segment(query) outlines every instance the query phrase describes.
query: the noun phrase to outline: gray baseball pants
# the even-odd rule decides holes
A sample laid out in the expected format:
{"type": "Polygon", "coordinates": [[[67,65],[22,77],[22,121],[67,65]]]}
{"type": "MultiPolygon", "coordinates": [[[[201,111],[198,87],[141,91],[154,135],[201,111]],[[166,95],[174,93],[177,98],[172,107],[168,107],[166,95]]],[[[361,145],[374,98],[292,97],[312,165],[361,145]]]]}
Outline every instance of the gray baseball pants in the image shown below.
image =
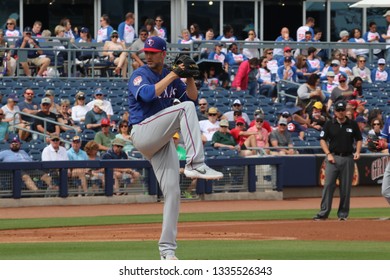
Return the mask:
{"type": "Polygon", "coordinates": [[[321,208],[320,212],[318,214],[319,216],[327,218],[331,210],[332,206],[333,195],[336,187],[336,180],[339,179],[340,185],[340,202],[337,214],[338,218],[347,218],[349,214],[350,204],[350,198],[354,168],[354,163],[353,156],[343,157],[334,155],[335,160],[334,164],[328,162],[326,158],[325,169],[325,183],[322,195],[321,208]]]}
{"type": "Polygon", "coordinates": [[[187,101],[167,108],[133,126],[131,135],[134,146],[138,150],[150,161],[164,197],[164,205],[162,231],[159,243],[159,248],[161,256],[174,255],[177,247],[176,239],[180,200],[179,169],[180,167],[178,157],[172,136],[176,132],[181,131],[187,152],[186,157],[186,168],[193,169],[200,167],[204,162],[204,154],[199,125],[194,104],[193,102],[187,101]]]}
{"type": "Polygon", "coordinates": [[[390,204],[390,162],[388,163],[383,176],[382,187],[382,195],[385,197],[389,204],[390,204]]]}

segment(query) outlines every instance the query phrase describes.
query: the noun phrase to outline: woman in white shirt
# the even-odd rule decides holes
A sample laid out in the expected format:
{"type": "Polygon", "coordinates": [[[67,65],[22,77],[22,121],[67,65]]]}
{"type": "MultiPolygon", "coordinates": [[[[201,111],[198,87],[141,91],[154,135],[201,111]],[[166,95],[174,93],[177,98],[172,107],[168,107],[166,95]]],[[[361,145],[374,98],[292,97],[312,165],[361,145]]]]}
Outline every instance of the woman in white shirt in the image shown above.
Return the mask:
{"type": "MultiPolygon", "coordinates": [[[[15,127],[17,131],[18,128],[24,128],[27,126],[22,122],[19,114],[14,114],[20,112],[20,108],[16,105],[19,101],[17,96],[12,94],[8,96],[7,100],[7,104],[1,107],[3,111],[4,115],[4,120],[3,118],[2,122],[8,122],[9,124],[9,131],[13,131],[15,127]]],[[[24,139],[21,137],[23,131],[19,129],[19,135],[20,139],[24,139]]]]}
{"type": "Polygon", "coordinates": [[[71,111],[72,111],[71,116],[73,121],[79,123],[84,123],[86,113],[89,111],[87,105],[86,107],[85,98],[85,93],[80,91],[80,92],[77,93],[75,97],[75,103],[71,111]]]}
{"type": "MultiPolygon", "coordinates": [[[[248,38],[245,39],[245,46],[250,45],[255,45],[258,43],[254,43],[260,41],[256,36],[256,34],[254,30],[252,29],[248,31],[248,38]]],[[[259,57],[259,49],[257,48],[243,48],[243,54],[249,59],[250,59],[254,57],[259,57]]]]}

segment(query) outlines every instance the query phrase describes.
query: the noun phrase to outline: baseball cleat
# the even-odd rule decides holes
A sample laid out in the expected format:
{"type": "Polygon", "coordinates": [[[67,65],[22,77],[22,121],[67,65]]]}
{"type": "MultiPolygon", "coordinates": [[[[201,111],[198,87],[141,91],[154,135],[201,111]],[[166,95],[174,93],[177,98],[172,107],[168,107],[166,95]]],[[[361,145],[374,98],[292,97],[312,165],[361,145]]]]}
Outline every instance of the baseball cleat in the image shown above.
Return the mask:
{"type": "Polygon", "coordinates": [[[161,260],[180,260],[174,255],[167,255],[165,256],[161,256],[161,260]]]}
{"type": "Polygon", "coordinates": [[[317,215],[313,217],[313,220],[316,221],[323,221],[327,219],[328,218],[318,215],[317,215]]]}
{"type": "Polygon", "coordinates": [[[219,179],[223,178],[223,173],[217,171],[211,168],[204,164],[196,169],[190,170],[186,168],[184,171],[184,174],[189,178],[209,179],[219,179]]]}
{"type": "Polygon", "coordinates": [[[340,221],[347,221],[347,218],[345,217],[341,217],[337,219],[340,221]]]}

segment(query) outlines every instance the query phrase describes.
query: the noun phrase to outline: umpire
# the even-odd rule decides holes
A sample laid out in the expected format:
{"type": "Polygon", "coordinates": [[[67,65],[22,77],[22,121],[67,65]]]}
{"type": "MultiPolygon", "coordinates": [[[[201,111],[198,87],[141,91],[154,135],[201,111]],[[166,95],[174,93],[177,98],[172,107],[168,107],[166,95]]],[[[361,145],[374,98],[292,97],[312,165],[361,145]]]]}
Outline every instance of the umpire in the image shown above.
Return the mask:
{"type": "Polygon", "coordinates": [[[340,189],[340,202],[337,214],[340,221],[346,221],[349,214],[350,202],[350,196],[354,171],[354,160],[359,160],[362,143],[362,136],[357,123],[353,120],[349,120],[346,116],[346,102],[343,100],[337,100],[334,105],[334,118],[326,122],[320,136],[320,144],[326,156],[325,163],[325,182],[323,191],[320,211],[313,219],[318,221],[327,219],[331,210],[334,190],[336,186],[336,180],[339,179],[340,189]],[[356,151],[353,155],[354,145],[356,140],[356,151]]]}

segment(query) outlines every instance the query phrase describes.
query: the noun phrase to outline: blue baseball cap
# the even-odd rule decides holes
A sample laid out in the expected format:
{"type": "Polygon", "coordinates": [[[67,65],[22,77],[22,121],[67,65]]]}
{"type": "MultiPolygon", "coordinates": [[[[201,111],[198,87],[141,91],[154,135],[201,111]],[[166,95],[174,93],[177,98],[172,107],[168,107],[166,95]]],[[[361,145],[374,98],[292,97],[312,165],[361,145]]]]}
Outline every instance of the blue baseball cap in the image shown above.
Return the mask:
{"type": "Polygon", "coordinates": [[[89,33],[89,29],[87,27],[83,27],[80,29],[80,33],[89,33]]]}
{"type": "Polygon", "coordinates": [[[166,51],[166,42],[165,40],[161,38],[156,36],[153,36],[149,38],[145,41],[143,52],[161,52],[166,51]]]}

